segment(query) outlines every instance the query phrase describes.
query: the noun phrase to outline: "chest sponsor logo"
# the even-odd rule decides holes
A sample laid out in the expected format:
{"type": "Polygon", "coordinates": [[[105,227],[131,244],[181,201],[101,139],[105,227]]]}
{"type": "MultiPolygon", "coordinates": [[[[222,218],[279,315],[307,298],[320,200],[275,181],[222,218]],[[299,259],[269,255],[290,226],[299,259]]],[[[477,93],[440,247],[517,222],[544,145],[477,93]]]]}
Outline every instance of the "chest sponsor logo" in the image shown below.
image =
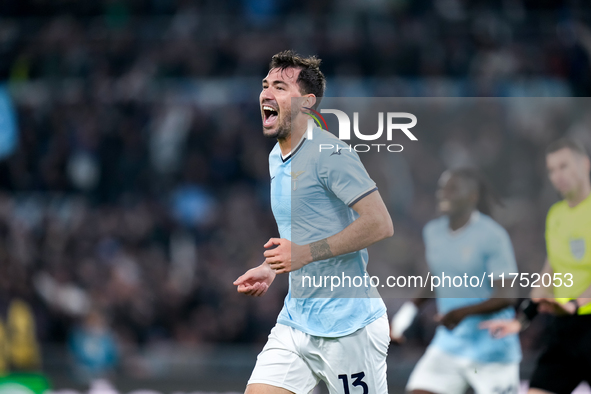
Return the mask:
{"type": "Polygon", "coordinates": [[[569,243],[570,245],[571,252],[572,254],[575,259],[580,260],[585,256],[586,249],[585,240],[583,239],[571,239],[569,243]]]}

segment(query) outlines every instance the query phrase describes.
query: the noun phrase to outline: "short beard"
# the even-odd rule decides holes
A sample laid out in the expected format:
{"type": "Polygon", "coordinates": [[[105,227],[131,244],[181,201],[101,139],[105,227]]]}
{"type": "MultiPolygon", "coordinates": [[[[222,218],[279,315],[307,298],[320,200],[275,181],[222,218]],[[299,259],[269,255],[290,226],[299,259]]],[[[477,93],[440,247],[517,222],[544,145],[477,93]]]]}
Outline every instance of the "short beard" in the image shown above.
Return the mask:
{"type": "Polygon", "coordinates": [[[263,127],[263,133],[266,137],[271,138],[275,138],[279,140],[285,139],[290,135],[291,131],[291,111],[286,111],[285,117],[277,127],[275,131],[269,134],[263,127]]]}

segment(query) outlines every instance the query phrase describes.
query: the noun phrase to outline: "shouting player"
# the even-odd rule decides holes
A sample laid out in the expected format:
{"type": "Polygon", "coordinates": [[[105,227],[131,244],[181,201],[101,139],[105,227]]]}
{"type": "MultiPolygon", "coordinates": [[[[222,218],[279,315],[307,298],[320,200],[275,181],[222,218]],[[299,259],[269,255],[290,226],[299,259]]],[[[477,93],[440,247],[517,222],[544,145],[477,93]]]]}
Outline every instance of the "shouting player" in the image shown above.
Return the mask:
{"type": "Polygon", "coordinates": [[[540,357],[530,382],[529,394],[562,393],[571,393],[583,380],[591,384],[591,183],[590,179],[591,165],[590,159],[583,146],[574,140],[562,139],[551,144],[546,151],[546,164],[550,181],[564,199],[551,207],[547,215],[546,234],[547,260],[540,275],[550,276],[552,284],[561,284],[556,278],[560,278],[563,286],[549,287],[541,286],[533,289],[531,293],[532,299],[523,304],[517,320],[492,320],[480,325],[490,330],[493,335],[500,338],[517,332],[526,327],[539,311],[556,315],[549,326],[549,341],[540,357]]]}
{"type": "MultiPolygon", "coordinates": [[[[517,394],[519,383],[519,363],[521,356],[519,341],[516,334],[498,341],[479,328],[479,322],[493,318],[509,318],[515,315],[512,306],[514,301],[508,289],[502,287],[499,280],[492,283],[488,279],[481,285],[471,281],[469,286],[453,287],[443,279],[443,286],[436,288],[437,304],[440,324],[431,343],[411,374],[406,388],[414,394],[445,394],[464,393],[470,385],[477,394],[502,393],[517,394]]],[[[428,223],[423,230],[427,262],[432,275],[486,278],[490,275],[506,274],[517,271],[513,249],[508,233],[489,216],[491,195],[486,184],[474,170],[459,169],[445,172],[441,177],[437,195],[442,216],[428,223]]],[[[401,343],[404,333],[427,298],[418,298],[411,302],[406,302],[392,319],[392,340],[401,343]]]]}
{"type": "Polygon", "coordinates": [[[386,358],[389,339],[386,309],[381,298],[372,297],[371,292],[355,292],[352,298],[341,292],[339,297],[329,297],[325,291],[318,298],[300,287],[301,282],[293,280],[293,276],[315,278],[330,275],[365,276],[368,257],[366,247],[393,234],[391,218],[374,183],[368,175],[357,154],[353,150],[327,151],[319,152],[319,143],[347,146],[331,134],[316,127],[311,137],[307,132],[308,110],[317,108],[325,89],[325,78],[319,68],[320,60],[314,57],[303,58],[291,51],[286,51],[273,56],[268,75],[263,79],[260,100],[264,136],[278,140],[269,157],[272,208],[281,238],[271,238],[265,245],[265,261],[259,266],[248,271],[234,282],[239,292],[254,296],[264,295],[277,274],[290,273],[290,287],[281,312],[257,361],[246,389],[247,394],[283,394],[288,392],[307,394],[323,379],[331,393],[347,394],[353,390],[362,390],[363,394],[374,393],[387,394],[386,371],[386,358]]]}

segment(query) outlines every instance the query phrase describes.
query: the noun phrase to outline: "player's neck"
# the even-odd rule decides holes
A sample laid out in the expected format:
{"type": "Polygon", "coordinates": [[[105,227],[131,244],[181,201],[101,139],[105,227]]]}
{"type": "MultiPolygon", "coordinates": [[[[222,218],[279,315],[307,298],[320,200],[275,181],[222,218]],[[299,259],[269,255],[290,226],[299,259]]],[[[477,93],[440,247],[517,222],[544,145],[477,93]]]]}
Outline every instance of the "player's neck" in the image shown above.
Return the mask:
{"type": "Polygon", "coordinates": [[[450,215],[449,216],[449,227],[452,231],[456,231],[462,228],[467,225],[471,218],[474,210],[472,209],[450,215]]]}
{"type": "Polygon", "coordinates": [[[585,182],[578,190],[565,198],[569,206],[569,207],[573,208],[585,200],[591,193],[591,183],[585,182]]]}
{"type": "Polygon", "coordinates": [[[277,139],[280,147],[281,153],[283,156],[287,156],[292,150],[292,148],[296,146],[300,141],[303,135],[304,135],[305,129],[299,131],[293,130],[289,135],[282,139],[277,139]]]}

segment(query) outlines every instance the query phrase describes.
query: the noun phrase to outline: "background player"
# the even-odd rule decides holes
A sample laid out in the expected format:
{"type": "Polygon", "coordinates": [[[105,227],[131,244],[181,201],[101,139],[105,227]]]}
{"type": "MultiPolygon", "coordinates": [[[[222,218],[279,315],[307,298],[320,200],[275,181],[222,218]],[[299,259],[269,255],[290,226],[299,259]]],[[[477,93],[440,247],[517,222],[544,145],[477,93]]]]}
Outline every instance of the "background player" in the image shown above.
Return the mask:
{"type": "Polygon", "coordinates": [[[568,274],[572,274],[573,286],[545,287],[534,288],[531,293],[533,303],[523,308],[517,320],[494,320],[483,323],[482,327],[487,328],[496,336],[500,338],[518,332],[525,327],[538,311],[556,314],[549,327],[549,341],[539,359],[537,366],[530,382],[530,393],[570,393],[583,381],[591,382],[591,250],[591,187],[590,176],[591,166],[589,157],[582,145],[570,139],[562,139],[553,143],[547,148],[546,163],[550,181],[564,199],[554,204],[549,210],[546,223],[546,241],[548,257],[540,274],[559,274],[563,279],[568,274]]]}
{"type": "MultiPolygon", "coordinates": [[[[271,201],[281,238],[272,238],[264,246],[266,259],[260,266],[250,270],[235,281],[240,293],[257,296],[264,294],[278,273],[305,274],[311,276],[347,274],[365,276],[367,261],[367,246],[394,234],[391,219],[374,183],[369,177],[355,152],[346,150],[337,156],[325,151],[319,154],[318,144],[342,142],[326,131],[315,129],[312,140],[305,139],[308,116],[302,112],[292,113],[292,98],[297,97],[299,106],[316,108],[324,91],[325,81],[316,58],[303,58],[287,50],[274,56],[260,96],[264,135],[278,140],[269,157],[271,181],[271,201]],[[294,212],[299,219],[292,221],[292,195],[305,201],[294,212]],[[296,239],[304,244],[291,243],[292,236],[296,239]]],[[[263,350],[259,355],[246,390],[247,394],[292,392],[306,394],[315,387],[321,379],[325,381],[331,393],[348,393],[351,387],[360,386],[364,393],[386,393],[386,355],[389,342],[386,310],[383,301],[368,294],[363,298],[297,298],[293,296],[295,282],[290,279],[290,287],[282,310],[263,350]]]]}
{"type": "MultiPolygon", "coordinates": [[[[508,336],[501,342],[496,341],[485,331],[478,328],[479,323],[492,317],[511,317],[514,313],[511,306],[514,301],[498,281],[492,289],[489,282],[485,282],[483,287],[437,288],[436,292],[440,326],[426,352],[414,369],[406,388],[414,393],[462,393],[470,386],[478,393],[516,393],[519,385],[519,363],[521,356],[517,335],[508,336]]],[[[495,275],[517,271],[512,245],[507,231],[489,217],[490,210],[489,203],[492,197],[486,184],[474,170],[465,169],[445,172],[441,177],[438,193],[439,209],[444,215],[428,223],[423,230],[427,262],[432,275],[482,277],[483,273],[495,275]]],[[[392,321],[392,339],[401,342],[403,333],[427,298],[420,298],[403,305],[392,321]]]]}

